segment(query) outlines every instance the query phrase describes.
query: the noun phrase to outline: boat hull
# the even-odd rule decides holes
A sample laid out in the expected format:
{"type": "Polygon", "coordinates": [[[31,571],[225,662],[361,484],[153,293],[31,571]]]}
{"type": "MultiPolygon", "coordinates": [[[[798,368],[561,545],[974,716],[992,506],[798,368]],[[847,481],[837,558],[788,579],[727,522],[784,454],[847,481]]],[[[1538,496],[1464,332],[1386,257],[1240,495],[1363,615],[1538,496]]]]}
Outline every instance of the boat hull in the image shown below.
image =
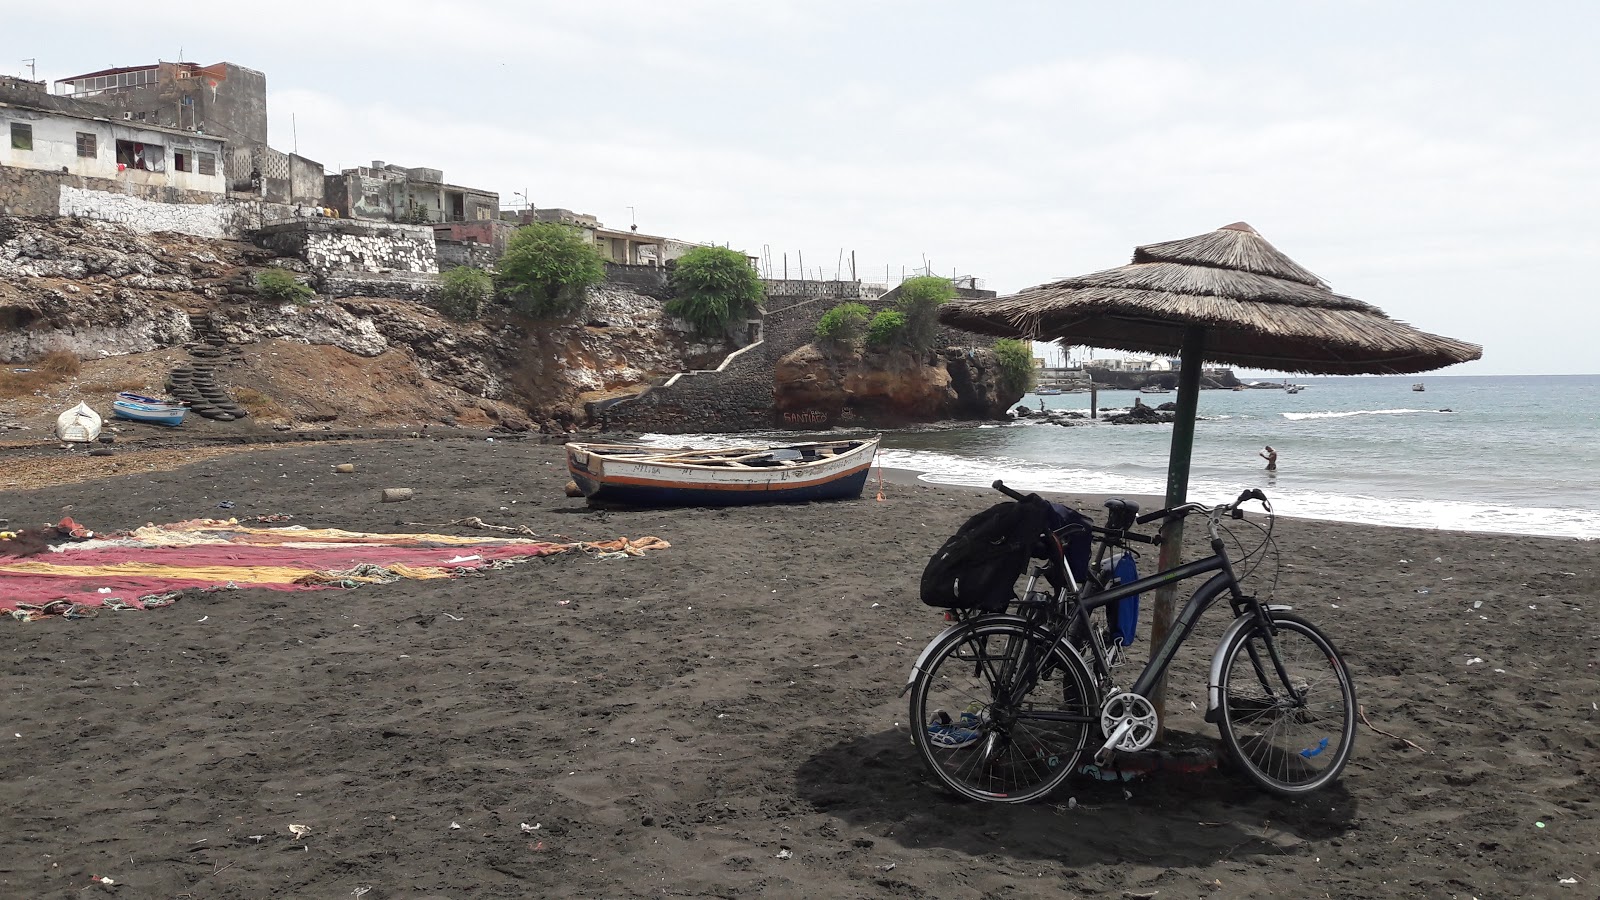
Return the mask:
{"type": "Polygon", "coordinates": [[[55,432],[58,438],[68,443],[88,443],[96,440],[102,429],[103,424],[100,416],[84,403],[80,403],[58,416],[55,432]]]}
{"type": "Polygon", "coordinates": [[[861,496],[877,446],[875,439],[839,456],[795,466],[728,468],[704,465],[676,465],[612,458],[584,450],[582,445],[567,445],[568,470],[581,493],[592,502],[634,506],[731,506],[850,499],[861,496]]]}
{"type": "Polygon", "coordinates": [[[117,418],[172,427],[181,426],[187,410],[182,407],[161,406],[119,401],[113,401],[113,413],[117,418]]]}

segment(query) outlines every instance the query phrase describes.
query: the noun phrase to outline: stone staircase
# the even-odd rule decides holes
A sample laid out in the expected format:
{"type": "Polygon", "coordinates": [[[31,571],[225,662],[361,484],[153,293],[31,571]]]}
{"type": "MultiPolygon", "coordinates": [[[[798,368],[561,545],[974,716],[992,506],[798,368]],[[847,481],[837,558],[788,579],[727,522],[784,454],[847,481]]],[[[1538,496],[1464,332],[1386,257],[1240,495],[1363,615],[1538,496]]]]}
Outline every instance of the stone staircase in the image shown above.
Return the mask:
{"type": "Polygon", "coordinates": [[[169,397],[188,404],[191,413],[212,420],[225,422],[245,418],[248,414],[217,381],[217,369],[238,362],[242,357],[242,351],[219,337],[207,316],[191,314],[190,319],[196,340],[186,345],[192,362],[174,368],[167,377],[166,387],[169,397]]]}

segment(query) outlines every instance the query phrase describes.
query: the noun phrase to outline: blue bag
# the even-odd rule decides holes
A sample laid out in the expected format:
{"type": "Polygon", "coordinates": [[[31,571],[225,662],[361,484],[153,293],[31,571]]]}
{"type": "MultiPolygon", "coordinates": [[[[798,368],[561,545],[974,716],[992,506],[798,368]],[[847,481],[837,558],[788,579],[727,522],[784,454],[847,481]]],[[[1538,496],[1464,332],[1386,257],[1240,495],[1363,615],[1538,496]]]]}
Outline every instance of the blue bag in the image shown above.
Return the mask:
{"type": "MultiPolygon", "coordinates": [[[[1124,646],[1130,646],[1136,640],[1140,595],[1136,594],[1117,602],[1107,608],[1108,619],[1112,634],[1120,637],[1124,646]]],[[[1131,553],[1123,553],[1114,566],[1113,573],[1118,584],[1128,584],[1139,579],[1135,559],[1131,553]]]]}

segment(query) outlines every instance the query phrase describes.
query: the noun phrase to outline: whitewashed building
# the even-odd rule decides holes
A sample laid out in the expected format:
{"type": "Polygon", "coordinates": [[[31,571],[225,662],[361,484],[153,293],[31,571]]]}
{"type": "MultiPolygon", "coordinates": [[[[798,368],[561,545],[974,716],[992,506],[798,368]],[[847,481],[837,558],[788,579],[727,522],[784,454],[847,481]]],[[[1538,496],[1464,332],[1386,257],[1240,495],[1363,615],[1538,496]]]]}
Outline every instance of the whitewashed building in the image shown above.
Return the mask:
{"type": "Polygon", "coordinates": [[[218,137],[130,121],[115,120],[64,110],[34,108],[0,102],[0,166],[112,180],[129,185],[172,188],[225,196],[227,187],[223,166],[227,141],[218,137]]]}

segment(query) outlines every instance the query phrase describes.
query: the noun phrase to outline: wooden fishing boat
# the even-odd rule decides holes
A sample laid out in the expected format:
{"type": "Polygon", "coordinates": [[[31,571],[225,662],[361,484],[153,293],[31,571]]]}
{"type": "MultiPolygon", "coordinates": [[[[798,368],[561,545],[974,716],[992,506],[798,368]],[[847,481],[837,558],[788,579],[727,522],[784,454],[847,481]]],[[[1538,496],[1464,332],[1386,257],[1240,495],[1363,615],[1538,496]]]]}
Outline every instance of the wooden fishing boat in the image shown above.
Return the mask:
{"type": "Polygon", "coordinates": [[[142,402],[126,399],[121,394],[112,404],[115,417],[141,422],[175,427],[181,425],[188,409],[181,405],[163,403],[159,401],[142,402]]]}
{"type": "Polygon", "coordinates": [[[777,446],[704,449],[575,443],[565,445],[569,470],[581,493],[591,501],[641,506],[722,506],[855,498],[862,493],[880,438],[867,439],[820,442],[777,446]]]}
{"type": "Polygon", "coordinates": [[[81,402],[75,406],[61,413],[58,417],[56,425],[56,436],[63,441],[75,443],[89,443],[95,441],[101,431],[103,424],[101,417],[85,403],[81,402]]]}

